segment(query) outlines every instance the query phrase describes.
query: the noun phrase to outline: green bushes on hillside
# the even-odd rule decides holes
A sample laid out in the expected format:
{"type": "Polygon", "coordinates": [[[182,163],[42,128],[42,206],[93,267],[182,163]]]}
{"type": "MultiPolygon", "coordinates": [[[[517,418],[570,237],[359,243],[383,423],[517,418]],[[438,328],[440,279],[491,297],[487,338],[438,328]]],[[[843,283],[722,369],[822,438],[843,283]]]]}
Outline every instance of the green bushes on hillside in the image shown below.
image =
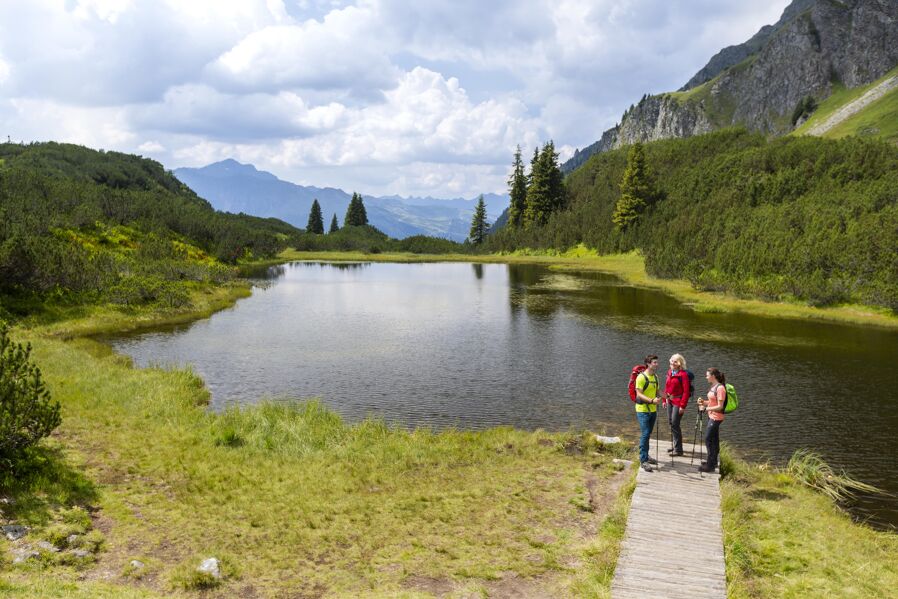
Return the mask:
{"type": "Polygon", "coordinates": [[[219,213],[154,161],[121,153],[96,151],[70,144],[44,143],[25,145],[0,143],[0,296],[29,299],[30,305],[51,299],[80,303],[102,301],[131,305],[157,302],[169,308],[185,304],[188,283],[219,282],[233,275],[226,265],[248,257],[270,257],[281,251],[297,229],[278,220],[219,213]]]}
{"type": "Polygon", "coordinates": [[[817,305],[856,302],[898,309],[898,165],[898,149],[881,142],[857,139],[829,140],[806,137],[771,140],[740,130],[726,130],[683,140],[668,140],[644,145],[647,162],[665,199],[649,206],[636,224],[621,230],[612,221],[626,162],[627,148],[596,155],[565,179],[570,201],[569,208],[552,215],[544,226],[528,229],[504,228],[487,240],[488,249],[508,251],[527,247],[565,249],[582,242],[604,254],[638,249],[644,252],[648,273],[664,278],[688,278],[698,288],[725,290],[770,299],[799,298],[817,305]]]}

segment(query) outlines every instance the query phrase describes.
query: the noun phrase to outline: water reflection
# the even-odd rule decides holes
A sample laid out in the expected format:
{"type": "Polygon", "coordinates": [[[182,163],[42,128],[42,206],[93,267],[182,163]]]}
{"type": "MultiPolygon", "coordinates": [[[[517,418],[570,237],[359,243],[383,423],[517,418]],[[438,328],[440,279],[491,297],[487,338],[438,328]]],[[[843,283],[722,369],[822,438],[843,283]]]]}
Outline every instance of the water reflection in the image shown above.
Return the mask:
{"type": "MultiPolygon", "coordinates": [[[[295,263],[272,271],[275,285],[257,291],[233,309],[194,324],[113,340],[115,347],[141,363],[192,363],[211,389],[214,410],[230,402],[252,403],[262,397],[318,397],[352,421],[372,413],[404,425],[474,428],[502,425],[560,430],[575,426],[634,434],[637,426],[626,391],[629,369],[647,353],[685,355],[697,376],[696,391],[706,390],[701,374],[709,365],[720,367],[740,392],[741,409],[724,423],[721,435],[748,455],[783,461],[796,447],[814,447],[835,464],[868,482],[898,493],[898,467],[892,459],[898,449],[898,412],[893,394],[883,392],[883,373],[890,372],[890,356],[898,354],[898,334],[889,331],[797,321],[785,321],[734,314],[701,314],[661,293],[624,286],[618,279],[599,273],[563,273],[532,265],[458,264],[295,263]]],[[[898,522],[898,508],[893,500],[865,499],[859,509],[882,522],[898,522]]]]}

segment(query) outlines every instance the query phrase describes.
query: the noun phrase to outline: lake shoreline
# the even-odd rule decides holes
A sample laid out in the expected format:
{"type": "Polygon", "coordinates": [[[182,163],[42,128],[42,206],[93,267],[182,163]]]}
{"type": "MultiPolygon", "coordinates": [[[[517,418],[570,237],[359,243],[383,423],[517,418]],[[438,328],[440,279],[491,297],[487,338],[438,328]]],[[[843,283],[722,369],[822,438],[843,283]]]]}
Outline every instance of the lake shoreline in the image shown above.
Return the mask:
{"type": "Polygon", "coordinates": [[[695,290],[688,281],[680,279],[659,279],[646,274],[643,258],[636,252],[601,256],[581,246],[566,252],[554,254],[519,252],[508,254],[436,254],[337,252],[304,252],[288,249],[280,254],[278,260],[268,261],[273,265],[291,261],[386,262],[406,263],[459,262],[501,264],[539,264],[554,270],[579,271],[596,271],[615,275],[632,286],[664,292],[699,313],[741,313],[756,316],[878,327],[893,330],[898,329],[898,316],[885,309],[859,305],[818,308],[802,303],[770,302],[757,299],[741,298],[729,294],[695,290]]]}
{"type": "MultiPolygon", "coordinates": [[[[230,596],[248,584],[263,592],[354,592],[367,585],[383,592],[427,596],[429,579],[462,591],[483,591],[504,577],[542,582],[577,596],[607,596],[628,511],[631,483],[608,495],[599,512],[589,512],[591,498],[617,475],[610,458],[633,456],[630,442],[612,452],[585,441],[586,434],[531,432],[502,428],[473,432],[390,431],[372,420],[346,426],[310,403],[289,408],[267,405],[215,415],[202,408],[209,395],[202,380],[186,369],[134,368],[127,359],[85,336],[198,320],[231,306],[251,292],[249,283],[216,290],[190,310],[142,314],[138,322],[127,322],[133,315],[100,310],[93,316],[15,331],[18,338],[35,336],[35,357],[56,397],[63,401],[64,423],[50,445],[62,451],[69,468],[82,473],[98,487],[95,520],[106,536],[106,550],[98,556],[99,567],[119,573],[132,558],[150,565],[144,576],[129,571],[104,582],[79,580],[88,569],[14,569],[5,589],[21,596],[77,590],[75,597],[157,596],[178,589],[191,590],[190,564],[209,553],[224,557],[230,579],[206,592],[212,596],[230,596]],[[490,532],[469,528],[471,506],[483,500],[482,510],[501,497],[515,499],[506,509],[522,509],[519,493],[528,488],[551,494],[554,510],[575,506],[574,513],[598,514],[588,538],[574,544],[563,535],[532,536],[529,510],[518,511],[503,542],[513,542],[503,566],[491,566],[496,549],[482,544],[496,525],[491,519],[490,532]],[[418,528],[435,535],[414,550],[391,548],[403,560],[401,568],[361,572],[337,558],[341,548],[375,505],[385,519],[368,521],[382,532],[374,539],[391,545],[418,528]],[[286,572],[295,572],[295,558],[289,548],[265,544],[265,530],[281,526],[280,534],[336,553],[308,572],[314,586],[293,586],[286,572]],[[293,522],[297,502],[315,499],[318,490],[298,501],[294,489],[331,478],[335,467],[348,473],[322,486],[340,483],[303,508],[299,520],[293,522]],[[387,461],[355,463],[359,448],[377,449],[387,461]],[[158,550],[172,542],[162,531],[177,524],[177,552],[158,550]],[[293,429],[321,444],[315,447],[296,445],[293,429]],[[581,563],[576,573],[558,558],[563,554],[581,563]],[[322,470],[293,481],[310,462],[322,470]],[[547,462],[567,473],[545,479],[547,462]],[[412,469],[382,470],[398,458],[412,469]],[[421,491],[408,496],[403,489],[413,479],[421,491]],[[600,473],[599,487],[588,484],[589,473],[600,473]],[[457,560],[466,550],[482,560],[457,560]],[[223,522],[216,516],[223,510],[236,516],[223,522]],[[484,476],[499,486],[483,488],[484,476]],[[541,554],[541,567],[528,555],[541,554]],[[254,552],[267,554],[268,560],[255,559],[254,552]],[[274,438],[262,431],[283,431],[274,438]],[[334,539],[319,536],[333,529],[334,539]],[[243,547],[239,556],[227,547],[243,547]]],[[[762,465],[734,467],[723,501],[729,596],[750,597],[758,587],[773,597],[824,581],[828,588],[839,590],[862,564],[870,573],[863,590],[898,583],[894,560],[898,537],[858,523],[784,474],[770,472],[762,465]],[[802,560],[810,542],[830,537],[834,526],[851,545],[846,557],[835,559],[836,549],[817,560],[802,560]],[[809,541],[798,546],[793,543],[798,526],[809,541]]],[[[556,259],[521,256],[512,262],[569,266],[556,259]]],[[[504,257],[476,261],[465,255],[454,261],[511,262],[504,257]]],[[[609,270],[573,262],[574,270],[609,270]]]]}

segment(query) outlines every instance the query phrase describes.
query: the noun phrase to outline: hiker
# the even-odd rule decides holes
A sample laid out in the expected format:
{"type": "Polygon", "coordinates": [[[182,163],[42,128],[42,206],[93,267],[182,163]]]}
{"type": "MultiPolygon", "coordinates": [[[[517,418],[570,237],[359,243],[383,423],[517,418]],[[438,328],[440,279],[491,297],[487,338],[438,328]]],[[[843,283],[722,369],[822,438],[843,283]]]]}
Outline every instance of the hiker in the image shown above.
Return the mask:
{"type": "Polygon", "coordinates": [[[651,465],[657,465],[658,461],[649,456],[649,442],[657,417],[657,404],[661,403],[662,397],[658,397],[659,384],[656,372],[658,365],[658,356],[649,354],[644,360],[645,370],[637,375],[635,382],[636,402],[635,410],[640,428],[640,462],[643,469],[648,472],[654,471],[651,465]]]}
{"type": "Polygon", "coordinates": [[[715,472],[718,463],[719,449],[719,428],[724,419],[724,410],[727,392],[725,384],[725,375],[716,368],[709,368],[705,374],[710,387],[706,400],[698,399],[699,409],[707,411],[709,419],[705,437],[705,442],[708,454],[708,460],[699,467],[700,472],[715,472]]]}
{"type": "Polygon", "coordinates": [[[672,457],[683,455],[683,443],[681,427],[681,419],[686,409],[691,393],[691,373],[687,370],[685,358],[680,354],[673,354],[669,362],[670,369],[667,374],[664,394],[673,445],[667,450],[672,457]]]}

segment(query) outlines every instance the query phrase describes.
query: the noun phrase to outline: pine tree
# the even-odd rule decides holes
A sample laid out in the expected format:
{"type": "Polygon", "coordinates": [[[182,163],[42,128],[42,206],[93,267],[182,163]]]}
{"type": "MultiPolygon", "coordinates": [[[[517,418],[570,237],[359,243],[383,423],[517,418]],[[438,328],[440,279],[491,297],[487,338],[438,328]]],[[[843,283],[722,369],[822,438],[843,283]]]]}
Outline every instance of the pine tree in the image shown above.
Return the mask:
{"type": "Polygon", "coordinates": [[[334,214],[330,225],[329,232],[329,233],[333,233],[339,230],[338,219],[337,221],[337,216],[338,215],[334,214]]]}
{"type": "Polygon", "coordinates": [[[360,226],[367,225],[368,223],[366,211],[360,194],[353,192],[352,198],[347,209],[346,217],[344,219],[344,226],[360,226]]]}
{"type": "Polygon", "coordinates": [[[30,361],[31,344],[23,345],[10,340],[8,326],[0,320],[0,463],[6,468],[12,467],[25,449],[34,445],[42,438],[48,436],[61,422],[59,403],[52,399],[42,380],[40,369],[30,361]]]}
{"type": "Polygon", "coordinates": [[[306,229],[307,233],[319,234],[323,234],[324,232],[322,213],[320,205],[317,199],[314,199],[312,204],[306,229]]]}
{"type": "Polygon", "coordinates": [[[487,221],[486,209],[483,195],[480,195],[472,220],[469,238],[473,244],[478,245],[485,239],[489,225],[487,221]]]}
{"type": "Polygon", "coordinates": [[[544,145],[542,151],[537,151],[531,164],[531,171],[526,194],[523,221],[526,227],[544,224],[551,213],[564,206],[564,193],[563,176],[557,163],[558,154],[554,151],[554,144],[550,141],[544,145]]]}
{"type": "Polygon", "coordinates": [[[636,222],[643,211],[657,199],[658,193],[653,180],[647,168],[644,149],[641,143],[637,143],[632,146],[628,155],[628,163],[621,182],[621,196],[616,205],[612,220],[619,229],[624,230],[636,222]]]}
{"type": "Polygon", "coordinates": [[[521,225],[525,208],[527,188],[527,179],[524,173],[524,168],[521,156],[521,149],[519,144],[514,155],[513,171],[508,181],[510,198],[509,215],[509,223],[513,226],[517,227],[521,225]]]}

